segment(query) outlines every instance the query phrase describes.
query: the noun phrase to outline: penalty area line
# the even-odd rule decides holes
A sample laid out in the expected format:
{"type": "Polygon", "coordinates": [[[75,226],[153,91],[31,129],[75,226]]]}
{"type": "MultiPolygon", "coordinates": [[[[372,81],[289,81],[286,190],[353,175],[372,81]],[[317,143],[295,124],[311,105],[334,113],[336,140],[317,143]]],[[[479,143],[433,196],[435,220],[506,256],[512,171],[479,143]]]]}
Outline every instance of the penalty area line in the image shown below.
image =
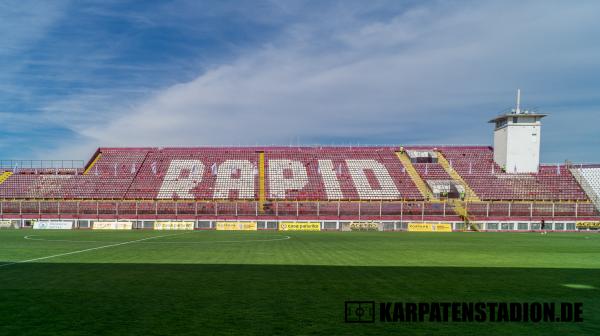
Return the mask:
{"type": "Polygon", "coordinates": [[[184,232],[186,233],[171,234],[144,238],[135,240],[112,244],[91,248],[69,252],[57,254],[49,256],[42,257],[25,260],[8,263],[0,265],[0,267],[5,267],[13,265],[26,263],[54,258],[64,256],[82,253],[90,251],[98,250],[113,247],[134,243],[143,241],[165,237],[181,235],[185,234],[190,232],[184,232]]]}

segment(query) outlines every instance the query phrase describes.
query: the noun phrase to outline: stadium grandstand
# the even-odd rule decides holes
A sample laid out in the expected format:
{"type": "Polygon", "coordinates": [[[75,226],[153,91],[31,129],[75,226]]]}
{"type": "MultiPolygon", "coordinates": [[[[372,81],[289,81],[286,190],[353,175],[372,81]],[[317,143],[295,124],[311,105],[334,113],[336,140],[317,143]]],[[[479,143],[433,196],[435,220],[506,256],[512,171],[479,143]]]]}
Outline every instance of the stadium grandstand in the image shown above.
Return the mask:
{"type": "Polygon", "coordinates": [[[0,161],[0,219],[3,226],[28,227],[40,222],[59,222],[75,228],[92,228],[97,223],[130,223],[131,228],[154,228],[157,221],[184,222],[197,229],[214,229],[217,221],[237,223],[254,222],[257,229],[277,229],[281,222],[318,223],[320,230],[349,230],[356,224],[367,224],[380,230],[408,230],[411,223],[430,224],[433,231],[436,224],[443,224],[453,230],[526,231],[539,229],[542,220],[550,230],[571,231],[591,228],[587,224],[600,221],[600,165],[565,164],[539,164],[541,115],[518,108],[495,118],[494,146],[449,146],[289,147],[99,148],[87,163],[72,161],[0,161]]]}
{"type": "Polygon", "coordinates": [[[600,165],[541,165],[537,173],[507,173],[494,161],[492,147],[290,147],[206,148],[99,148],[85,168],[19,168],[18,162],[12,169],[4,169],[0,181],[0,212],[3,220],[17,221],[26,226],[37,220],[78,220],[78,227],[87,227],[95,220],[133,220],[136,227],[152,227],[152,220],[195,220],[197,228],[212,228],[215,220],[260,220],[263,228],[275,228],[278,220],[322,221],[323,229],[340,229],[351,221],[378,221],[385,229],[396,230],[406,229],[406,222],[413,221],[453,223],[453,229],[510,230],[532,230],[542,218],[555,225],[555,230],[576,230],[575,222],[600,219],[598,199],[600,194],[600,165]]]}

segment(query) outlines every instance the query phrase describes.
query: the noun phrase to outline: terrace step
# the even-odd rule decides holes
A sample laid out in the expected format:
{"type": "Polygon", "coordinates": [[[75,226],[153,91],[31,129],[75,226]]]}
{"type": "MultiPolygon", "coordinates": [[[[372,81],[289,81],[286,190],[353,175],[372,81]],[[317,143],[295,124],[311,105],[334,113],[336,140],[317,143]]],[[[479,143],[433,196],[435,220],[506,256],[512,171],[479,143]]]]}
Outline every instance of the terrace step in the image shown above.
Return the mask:
{"type": "Polygon", "coordinates": [[[100,159],[102,154],[100,153],[98,153],[94,159],[85,170],[84,169],[83,175],[86,175],[99,160],[100,159]]]}
{"type": "Polygon", "coordinates": [[[468,228],[472,231],[479,231],[479,228],[477,223],[472,222],[467,210],[465,206],[463,201],[455,199],[452,199],[448,202],[453,205],[454,210],[457,215],[462,219],[465,224],[465,229],[468,228]]]}
{"type": "Polygon", "coordinates": [[[397,156],[405,168],[408,174],[417,187],[424,198],[431,201],[434,197],[432,192],[416,170],[412,163],[410,158],[404,150],[403,152],[396,152],[397,156]]]}
{"type": "Polygon", "coordinates": [[[468,202],[480,202],[481,200],[460,175],[453,169],[448,161],[440,151],[437,151],[438,162],[446,171],[451,178],[456,182],[463,186],[465,190],[465,196],[464,200],[468,202]]]}
{"type": "Polygon", "coordinates": [[[10,177],[13,173],[11,172],[5,172],[0,175],[0,184],[1,184],[10,177]]]}
{"type": "Polygon", "coordinates": [[[259,153],[258,171],[259,175],[259,210],[261,213],[264,212],[264,205],[266,200],[265,185],[265,155],[264,151],[259,153]]]}

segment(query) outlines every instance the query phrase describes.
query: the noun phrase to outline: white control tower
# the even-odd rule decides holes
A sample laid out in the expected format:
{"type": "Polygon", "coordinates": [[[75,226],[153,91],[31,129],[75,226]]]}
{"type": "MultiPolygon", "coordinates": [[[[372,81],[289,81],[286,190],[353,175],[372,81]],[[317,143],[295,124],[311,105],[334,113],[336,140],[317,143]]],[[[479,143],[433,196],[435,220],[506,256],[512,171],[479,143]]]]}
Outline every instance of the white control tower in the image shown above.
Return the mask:
{"type": "Polygon", "coordinates": [[[517,101],[516,108],[505,114],[498,116],[488,122],[495,124],[494,137],[494,161],[508,173],[528,173],[537,172],[539,167],[540,146],[541,140],[541,119],[547,115],[540,114],[521,109],[520,98],[520,88],[517,91],[517,101]]]}

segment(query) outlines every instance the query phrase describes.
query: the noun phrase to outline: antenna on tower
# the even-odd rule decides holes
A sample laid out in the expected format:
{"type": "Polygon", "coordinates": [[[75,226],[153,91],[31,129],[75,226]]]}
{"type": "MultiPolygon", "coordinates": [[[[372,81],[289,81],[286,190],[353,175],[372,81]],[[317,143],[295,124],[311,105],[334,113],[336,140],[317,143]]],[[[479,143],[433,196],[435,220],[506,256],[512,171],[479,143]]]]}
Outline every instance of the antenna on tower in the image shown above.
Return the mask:
{"type": "Polygon", "coordinates": [[[517,89],[517,97],[516,108],[515,112],[516,114],[520,114],[521,112],[520,107],[521,93],[520,89],[517,89]]]}

